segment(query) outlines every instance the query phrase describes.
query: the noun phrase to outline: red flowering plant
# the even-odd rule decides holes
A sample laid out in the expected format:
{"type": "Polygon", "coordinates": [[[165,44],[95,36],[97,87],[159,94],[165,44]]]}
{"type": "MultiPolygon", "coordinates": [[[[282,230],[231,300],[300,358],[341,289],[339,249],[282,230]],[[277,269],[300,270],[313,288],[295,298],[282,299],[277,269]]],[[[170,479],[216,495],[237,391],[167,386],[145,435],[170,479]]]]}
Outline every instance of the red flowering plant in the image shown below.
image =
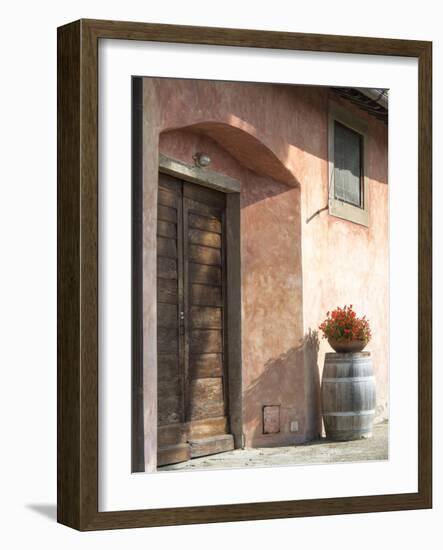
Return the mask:
{"type": "Polygon", "coordinates": [[[354,340],[364,341],[366,345],[371,340],[371,332],[369,322],[365,316],[358,318],[351,304],[342,308],[338,307],[334,310],[330,312],[328,310],[326,319],[320,324],[319,328],[323,333],[323,338],[339,341],[356,341],[354,340]]]}

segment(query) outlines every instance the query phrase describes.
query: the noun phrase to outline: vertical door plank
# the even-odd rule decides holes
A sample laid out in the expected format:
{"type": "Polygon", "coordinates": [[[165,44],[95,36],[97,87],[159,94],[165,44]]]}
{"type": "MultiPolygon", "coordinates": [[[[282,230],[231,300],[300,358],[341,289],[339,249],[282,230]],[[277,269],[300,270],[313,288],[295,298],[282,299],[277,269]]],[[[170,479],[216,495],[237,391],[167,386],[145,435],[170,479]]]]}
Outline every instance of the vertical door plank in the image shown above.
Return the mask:
{"type": "Polygon", "coordinates": [[[192,421],[226,415],[226,378],[224,326],[224,280],[225,276],[224,259],[224,221],[225,197],[222,193],[184,182],[183,195],[185,283],[187,396],[187,420],[192,421]]]}

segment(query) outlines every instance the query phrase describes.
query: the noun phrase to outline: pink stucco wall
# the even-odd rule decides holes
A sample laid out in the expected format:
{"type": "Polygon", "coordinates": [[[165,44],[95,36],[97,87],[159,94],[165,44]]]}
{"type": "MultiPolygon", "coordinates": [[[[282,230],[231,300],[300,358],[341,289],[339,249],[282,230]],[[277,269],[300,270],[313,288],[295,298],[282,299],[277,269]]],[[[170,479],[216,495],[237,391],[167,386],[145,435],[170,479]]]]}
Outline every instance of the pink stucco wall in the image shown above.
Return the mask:
{"type": "MultiPolygon", "coordinates": [[[[327,177],[328,169],[321,153],[309,162],[305,173],[299,176],[302,189],[302,238],[304,323],[305,331],[317,326],[325,312],[332,309],[337,305],[352,304],[359,314],[365,314],[370,320],[373,338],[366,349],[371,352],[377,381],[377,403],[376,420],[380,421],[388,417],[388,394],[389,282],[388,256],[389,252],[388,203],[388,143],[386,126],[352,106],[347,107],[368,122],[368,176],[369,226],[365,227],[329,215],[327,209],[307,222],[311,215],[328,203],[327,177]],[[323,182],[313,186],[310,182],[323,182]]],[[[324,353],[331,350],[326,341],[322,340],[319,352],[319,367],[323,365],[324,353]]],[[[323,154],[327,141],[325,121],[316,130],[322,134],[323,154]]]]}
{"type": "Polygon", "coordinates": [[[239,179],[241,186],[242,335],[244,429],[247,446],[279,445],[304,441],[316,436],[320,429],[319,386],[324,354],[329,346],[324,342],[318,343],[316,331],[326,312],[335,306],[353,303],[356,310],[369,316],[374,336],[368,348],[372,351],[377,380],[379,420],[387,414],[388,383],[388,205],[387,174],[387,127],[336,97],[325,88],[163,79],[145,79],[145,94],[152,117],[147,119],[146,131],[150,134],[145,143],[171,157],[192,165],[193,152],[204,150],[212,156],[211,169],[239,179]],[[328,189],[327,135],[329,98],[353,111],[368,122],[369,228],[330,216],[325,209],[308,221],[313,214],[327,205],[328,189]],[[281,405],[280,433],[269,435],[262,434],[262,408],[266,405],[281,405]]]}

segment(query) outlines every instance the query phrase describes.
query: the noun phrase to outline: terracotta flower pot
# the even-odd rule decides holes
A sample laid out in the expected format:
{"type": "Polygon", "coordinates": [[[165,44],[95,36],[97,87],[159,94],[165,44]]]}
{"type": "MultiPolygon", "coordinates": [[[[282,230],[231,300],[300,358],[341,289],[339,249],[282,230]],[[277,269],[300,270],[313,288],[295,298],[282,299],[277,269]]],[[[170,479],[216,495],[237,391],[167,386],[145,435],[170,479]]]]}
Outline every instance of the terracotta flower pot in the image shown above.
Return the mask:
{"type": "Polygon", "coordinates": [[[363,350],[367,344],[367,342],[363,340],[337,340],[330,338],[328,342],[335,352],[340,353],[355,353],[359,352],[363,350]]]}

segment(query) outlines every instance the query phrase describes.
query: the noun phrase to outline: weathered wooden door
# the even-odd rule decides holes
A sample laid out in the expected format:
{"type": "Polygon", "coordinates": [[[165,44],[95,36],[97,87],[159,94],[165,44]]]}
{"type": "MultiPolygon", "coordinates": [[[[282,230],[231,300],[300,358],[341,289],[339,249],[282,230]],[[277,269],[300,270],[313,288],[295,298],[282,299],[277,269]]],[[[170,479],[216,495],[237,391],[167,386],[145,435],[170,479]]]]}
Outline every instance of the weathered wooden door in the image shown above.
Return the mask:
{"type": "Polygon", "coordinates": [[[229,433],[227,394],[225,319],[226,272],[225,265],[225,194],[159,173],[157,240],[157,328],[158,378],[158,465],[173,463],[233,449],[233,437],[229,433]]]}

